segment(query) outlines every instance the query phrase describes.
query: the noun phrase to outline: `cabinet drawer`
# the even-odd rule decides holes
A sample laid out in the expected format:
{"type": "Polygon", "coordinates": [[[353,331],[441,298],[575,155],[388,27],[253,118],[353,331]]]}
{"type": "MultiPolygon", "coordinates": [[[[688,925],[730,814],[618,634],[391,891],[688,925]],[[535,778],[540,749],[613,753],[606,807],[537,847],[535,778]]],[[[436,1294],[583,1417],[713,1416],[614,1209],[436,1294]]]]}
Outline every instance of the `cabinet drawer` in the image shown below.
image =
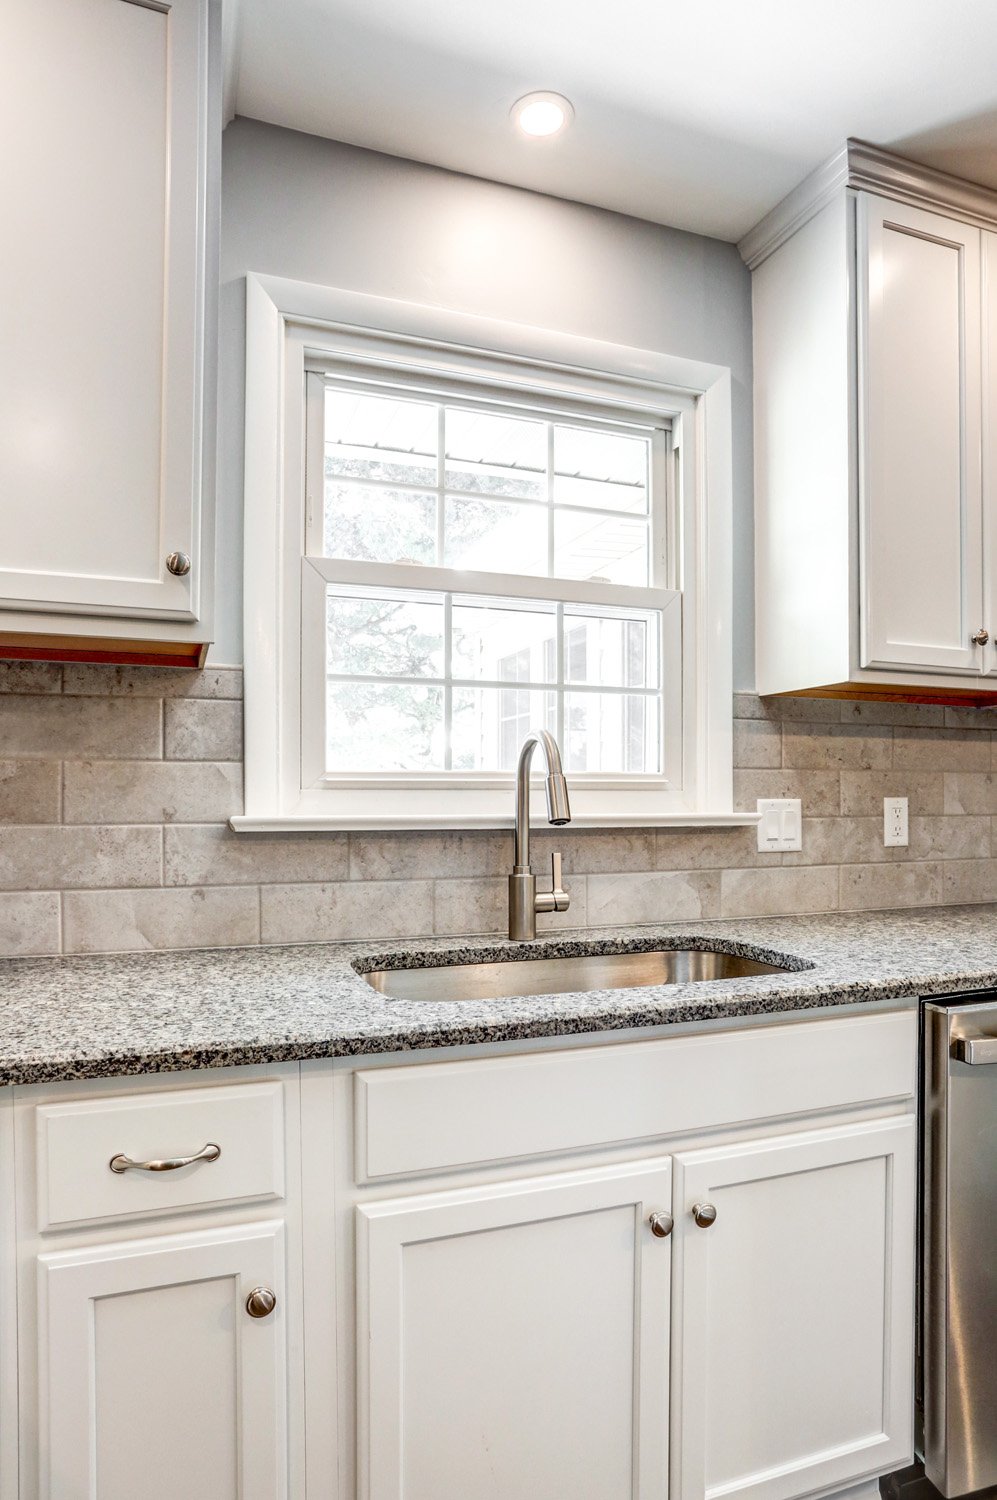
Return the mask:
{"type": "Polygon", "coordinates": [[[196,1209],[249,1200],[281,1198],[284,1192],[284,1122],[283,1083],[270,1080],[251,1084],[187,1089],[39,1106],[36,1112],[38,1179],[38,1228],[43,1230],[76,1223],[196,1209]],[[178,1159],[203,1153],[208,1146],[218,1148],[219,1155],[170,1170],[110,1169],[112,1158],[124,1157],[135,1163],[178,1159]]]}
{"type": "Polygon", "coordinates": [[[910,1097],[916,1084],[917,1014],[914,1009],[856,1016],[528,1055],[360,1070],[355,1077],[356,1174],[359,1182],[607,1145],[910,1097]]]}

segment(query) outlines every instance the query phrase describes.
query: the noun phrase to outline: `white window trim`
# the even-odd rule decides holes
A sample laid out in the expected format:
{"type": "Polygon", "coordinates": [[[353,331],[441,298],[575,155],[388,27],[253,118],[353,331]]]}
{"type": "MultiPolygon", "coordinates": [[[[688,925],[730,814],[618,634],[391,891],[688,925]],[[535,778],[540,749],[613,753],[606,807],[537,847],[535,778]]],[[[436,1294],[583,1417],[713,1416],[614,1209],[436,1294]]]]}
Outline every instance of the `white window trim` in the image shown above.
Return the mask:
{"type": "Polygon", "coordinates": [[[747,824],[756,816],[732,812],[732,547],[731,382],[728,368],[443,309],[262,275],[247,276],[245,504],[245,813],[230,822],[239,831],[505,827],[513,820],[510,788],[378,789],[376,802],[346,814],[325,809],[328,792],[302,792],[300,768],[301,641],[299,628],[303,546],[305,363],[308,350],[361,359],[373,335],[394,345],[407,366],[440,369],[471,377],[487,352],[489,381],[551,391],[553,397],[591,399],[594,386],[610,401],[659,412],[670,419],[680,458],[677,470],[683,600],[683,789],[616,784],[572,787],[574,827],[747,824]]]}

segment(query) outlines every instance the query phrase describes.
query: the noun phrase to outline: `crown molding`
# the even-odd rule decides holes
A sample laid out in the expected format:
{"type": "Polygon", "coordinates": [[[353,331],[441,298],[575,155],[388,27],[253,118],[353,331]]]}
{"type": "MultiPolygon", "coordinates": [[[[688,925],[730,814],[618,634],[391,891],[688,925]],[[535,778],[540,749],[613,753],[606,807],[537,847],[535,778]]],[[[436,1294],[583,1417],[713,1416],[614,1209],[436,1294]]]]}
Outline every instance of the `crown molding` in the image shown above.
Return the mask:
{"type": "Polygon", "coordinates": [[[832,156],[811,173],[752,228],[738,243],[737,247],[745,263],[752,271],[843,190],[848,183],[848,157],[849,147],[846,143],[832,156]]]}
{"type": "Polygon", "coordinates": [[[834,155],[812,172],[738,242],[738,249],[747,266],[753,270],[846,188],[872,192],[991,229],[997,228],[997,191],[978,185],[915,162],[867,142],[850,138],[834,155]]]}

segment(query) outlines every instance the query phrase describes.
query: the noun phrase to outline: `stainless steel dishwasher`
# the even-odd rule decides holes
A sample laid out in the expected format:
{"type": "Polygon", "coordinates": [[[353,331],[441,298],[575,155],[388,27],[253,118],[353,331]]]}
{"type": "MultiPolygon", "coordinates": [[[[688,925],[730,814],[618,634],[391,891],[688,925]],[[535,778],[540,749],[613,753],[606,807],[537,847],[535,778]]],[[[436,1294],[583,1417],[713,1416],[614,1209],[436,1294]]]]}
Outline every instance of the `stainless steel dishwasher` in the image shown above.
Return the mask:
{"type": "Polygon", "coordinates": [[[921,1297],[921,1326],[924,1470],[929,1479],[945,1497],[961,1496],[997,1484],[997,990],[930,1000],[923,1005],[924,1053],[921,1297]]]}

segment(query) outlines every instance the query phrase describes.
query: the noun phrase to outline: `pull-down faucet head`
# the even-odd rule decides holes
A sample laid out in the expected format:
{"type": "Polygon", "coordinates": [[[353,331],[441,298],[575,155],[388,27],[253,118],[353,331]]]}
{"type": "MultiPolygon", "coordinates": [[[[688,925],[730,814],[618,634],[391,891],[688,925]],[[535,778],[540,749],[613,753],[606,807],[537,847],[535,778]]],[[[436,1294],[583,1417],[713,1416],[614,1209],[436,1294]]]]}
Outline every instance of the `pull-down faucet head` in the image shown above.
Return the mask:
{"type": "Polygon", "coordinates": [[[545,787],[549,822],[557,827],[571,822],[569,798],[558,745],[553,736],[545,729],[528,733],[521,749],[517,770],[515,865],[517,869],[529,869],[529,799],[530,771],[534,750],[539,745],[544,757],[546,769],[545,787]]]}

